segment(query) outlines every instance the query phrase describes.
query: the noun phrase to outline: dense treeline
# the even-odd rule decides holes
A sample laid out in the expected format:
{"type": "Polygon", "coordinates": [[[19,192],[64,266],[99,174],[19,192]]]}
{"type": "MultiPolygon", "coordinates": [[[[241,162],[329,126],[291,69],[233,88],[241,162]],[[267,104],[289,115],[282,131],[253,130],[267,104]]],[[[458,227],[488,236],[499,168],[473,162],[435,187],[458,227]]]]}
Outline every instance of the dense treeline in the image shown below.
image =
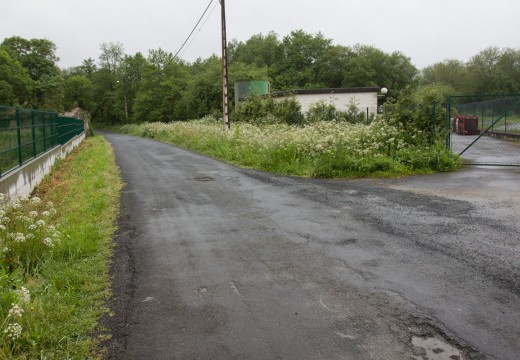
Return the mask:
{"type": "MultiPolygon", "coordinates": [[[[219,116],[221,112],[221,60],[215,56],[188,63],[161,49],[150,50],[146,56],[140,53],[132,55],[126,54],[121,43],[101,44],[98,59],[88,58],[79,66],[63,70],[57,66],[56,46],[52,41],[44,39],[24,39],[16,36],[4,39],[0,47],[0,103],[58,111],[67,110],[79,106],[88,110],[94,121],[116,124],[149,121],[170,121],[197,118],[210,114],[219,116]]],[[[245,42],[231,41],[229,45],[229,67],[230,85],[240,79],[265,79],[271,82],[273,90],[285,90],[299,88],[384,86],[390,89],[389,96],[395,98],[409,86],[443,85],[449,91],[460,94],[520,92],[520,50],[491,48],[485,49],[465,63],[457,60],[449,60],[429,66],[420,72],[405,55],[399,52],[387,53],[371,46],[357,45],[350,47],[335,44],[321,34],[309,34],[299,30],[281,38],[275,33],[255,35],[245,42]]]]}

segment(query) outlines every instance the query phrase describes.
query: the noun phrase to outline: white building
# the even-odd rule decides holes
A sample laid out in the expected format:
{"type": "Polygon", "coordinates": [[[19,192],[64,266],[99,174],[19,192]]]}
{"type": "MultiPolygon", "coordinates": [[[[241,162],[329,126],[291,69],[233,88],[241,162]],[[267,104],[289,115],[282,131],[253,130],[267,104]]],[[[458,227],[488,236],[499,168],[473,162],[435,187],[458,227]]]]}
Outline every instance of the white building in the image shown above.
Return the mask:
{"type": "Polygon", "coordinates": [[[275,98],[294,97],[300,104],[304,113],[308,111],[312,105],[321,102],[334,105],[337,110],[342,111],[346,111],[353,102],[358,107],[359,111],[371,114],[377,114],[378,106],[378,93],[380,89],[377,87],[364,87],[360,88],[336,88],[314,89],[306,89],[278,92],[270,94],[275,98]]]}

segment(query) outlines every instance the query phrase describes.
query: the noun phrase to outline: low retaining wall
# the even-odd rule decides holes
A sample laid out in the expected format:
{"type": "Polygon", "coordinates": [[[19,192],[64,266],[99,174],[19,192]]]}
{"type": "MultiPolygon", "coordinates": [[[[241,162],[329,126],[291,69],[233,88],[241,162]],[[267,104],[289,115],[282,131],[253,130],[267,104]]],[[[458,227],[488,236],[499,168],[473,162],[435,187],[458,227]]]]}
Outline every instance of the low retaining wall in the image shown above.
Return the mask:
{"type": "Polygon", "coordinates": [[[487,132],[486,135],[492,137],[507,140],[511,141],[515,141],[520,142],[520,134],[510,133],[491,132],[487,132]]]}
{"type": "Polygon", "coordinates": [[[56,147],[33,159],[4,177],[0,178],[0,193],[6,194],[10,198],[14,198],[28,194],[32,192],[36,186],[40,183],[44,176],[50,172],[51,168],[57,159],[62,159],[66,157],[68,153],[78,146],[85,139],[85,133],[75,137],[65,144],[56,147]]]}

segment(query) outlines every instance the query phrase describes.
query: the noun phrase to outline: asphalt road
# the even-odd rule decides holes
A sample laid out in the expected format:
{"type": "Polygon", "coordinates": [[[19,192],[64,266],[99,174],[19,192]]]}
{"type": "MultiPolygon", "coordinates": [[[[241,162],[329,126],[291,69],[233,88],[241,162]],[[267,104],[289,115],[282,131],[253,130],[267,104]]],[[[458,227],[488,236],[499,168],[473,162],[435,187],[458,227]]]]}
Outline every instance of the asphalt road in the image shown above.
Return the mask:
{"type": "Polygon", "coordinates": [[[242,170],[162,143],[122,135],[106,134],[114,149],[126,186],[122,195],[117,245],[112,269],[114,298],[109,305],[114,315],[104,319],[104,325],[112,331],[114,337],[105,343],[108,359],[486,359],[520,359],[520,169],[474,168],[451,174],[440,174],[395,180],[318,180],[275,176],[261,172],[242,170]]]}

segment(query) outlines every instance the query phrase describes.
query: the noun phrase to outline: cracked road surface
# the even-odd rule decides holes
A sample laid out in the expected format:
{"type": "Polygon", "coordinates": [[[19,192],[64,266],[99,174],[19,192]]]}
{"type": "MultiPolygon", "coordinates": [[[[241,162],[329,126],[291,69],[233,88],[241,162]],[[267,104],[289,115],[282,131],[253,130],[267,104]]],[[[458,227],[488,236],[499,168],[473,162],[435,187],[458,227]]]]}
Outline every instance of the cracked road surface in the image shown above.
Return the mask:
{"type": "Polygon", "coordinates": [[[120,217],[112,272],[114,297],[110,304],[113,315],[102,322],[114,335],[105,343],[108,359],[516,359],[520,358],[520,180],[519,169],[474,168],[455,173],[386,180],[322,180],[285,177],[244,170],[165,144],[124,135],[104,134],[112,144],[126,187],[122,193],[120,217]]]}

